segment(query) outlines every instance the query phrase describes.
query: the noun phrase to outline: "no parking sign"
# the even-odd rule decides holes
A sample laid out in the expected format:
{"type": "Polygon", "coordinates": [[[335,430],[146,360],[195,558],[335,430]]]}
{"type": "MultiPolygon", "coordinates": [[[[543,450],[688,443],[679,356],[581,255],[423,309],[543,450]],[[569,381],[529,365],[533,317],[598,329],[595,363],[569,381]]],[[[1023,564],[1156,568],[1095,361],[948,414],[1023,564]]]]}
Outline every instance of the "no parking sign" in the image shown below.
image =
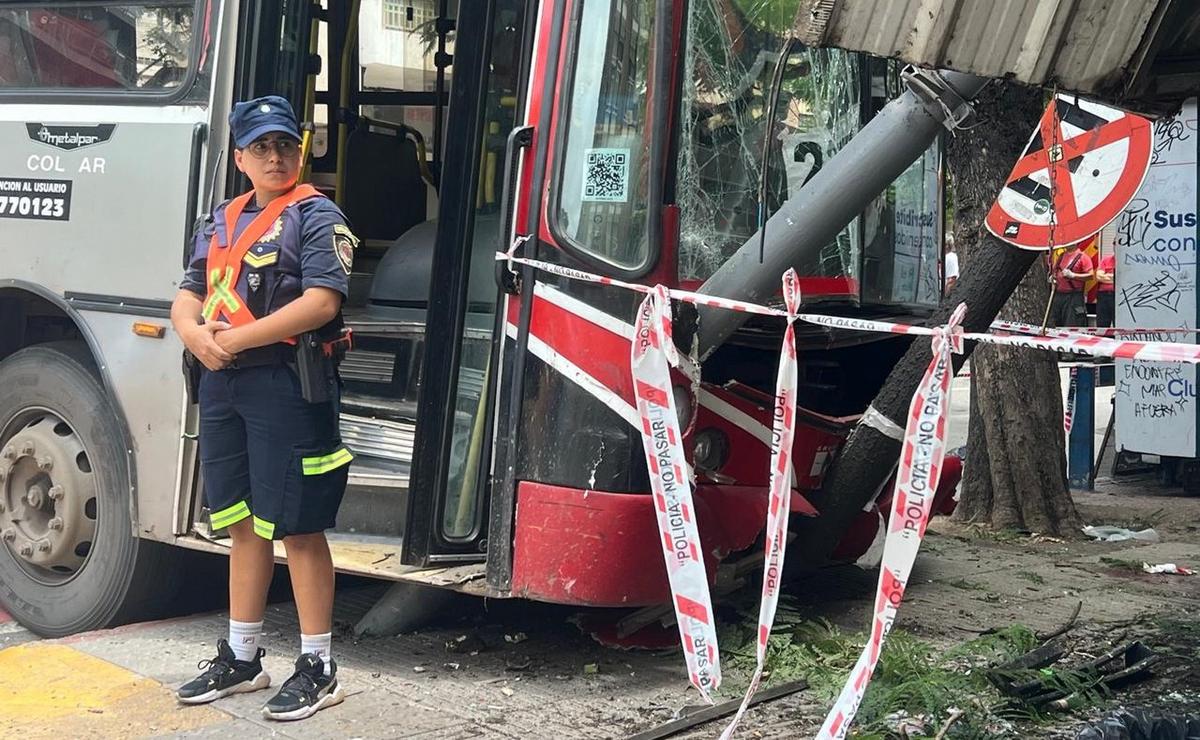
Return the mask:
{"type": "Polygon", "coordinates": [[[1122,110],[1060,94],[1050,103],[1021,158],[1015,165],[985,221],[989,231],[998,238],[1022,249],[1047,250],[1052,242],[1057,246],[1076,243],[1097,233],[1123,210],[1141,186],[1149,167],[1152,135],[1150,122],[1122,110]]]}

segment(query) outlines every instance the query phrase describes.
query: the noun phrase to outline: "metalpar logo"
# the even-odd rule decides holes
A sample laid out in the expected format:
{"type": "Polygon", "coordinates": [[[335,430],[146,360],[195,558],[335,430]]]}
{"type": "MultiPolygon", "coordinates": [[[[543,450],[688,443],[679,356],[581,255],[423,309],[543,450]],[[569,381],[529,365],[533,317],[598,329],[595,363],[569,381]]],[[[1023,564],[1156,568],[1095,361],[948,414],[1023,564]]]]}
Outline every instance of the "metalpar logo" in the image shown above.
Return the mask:
{"type": "Polygon", "coordinates": [[[26,123],[27,132],[31,140],[68,151],[105,142],[110,139],[115,128],[116,124],[101,124],[89,126],[71,125],[49,125],[41,123],[26,123]]]}

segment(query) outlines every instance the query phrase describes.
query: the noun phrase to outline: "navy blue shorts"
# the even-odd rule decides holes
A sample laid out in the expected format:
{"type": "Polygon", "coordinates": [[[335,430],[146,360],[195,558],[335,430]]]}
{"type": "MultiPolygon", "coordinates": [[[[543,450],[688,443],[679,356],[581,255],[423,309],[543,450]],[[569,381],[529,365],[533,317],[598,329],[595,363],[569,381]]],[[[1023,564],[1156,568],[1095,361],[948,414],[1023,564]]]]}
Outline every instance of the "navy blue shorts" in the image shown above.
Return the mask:
{"type": "Polygon", "coordinates": [[[312,404],[302,399],[299,380],[293,370],[281,364],[243,369],[203,372],[199,385],[201,475],[213,530],[220,529],[252,516],[254,532],[265,539],[281,539],[289,535],[316,533],[332,528],[345,490],[352,453],[341,443],[338,419],[338,388],[331,380],[330,402],[312,404]]]}

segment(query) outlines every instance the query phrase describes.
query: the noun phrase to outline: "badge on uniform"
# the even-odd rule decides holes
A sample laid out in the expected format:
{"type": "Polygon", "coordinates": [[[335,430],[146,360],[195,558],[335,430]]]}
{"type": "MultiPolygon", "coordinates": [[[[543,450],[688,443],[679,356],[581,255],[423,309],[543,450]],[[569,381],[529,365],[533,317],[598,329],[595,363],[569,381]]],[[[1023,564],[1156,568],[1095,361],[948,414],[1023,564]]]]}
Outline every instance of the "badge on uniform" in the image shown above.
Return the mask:
{"type": "Polygon", "coordinates": [[[265,235],[258,240],[261,243],[267,243],[272,242],[282,233],[283,227],[283,217],[281,216],[275,220],[275,221],[265,235]]]}
{"type": "Polygon", "coordinates": [[[333,249],[346,274],[351,274],[355,248],[359,240],[354,236],[349,227],[343,224],[334,224],[333,229],[333,249]]]}
{"type": "Polygon", "coordinates": [[[274,264],[278,261],[280,249],[272,249],[268,252],[264,252],[263,246],[259,245],[252,250],[247,252],[243,259],[244,263],[253,268],[263,268],[274,264]]]}

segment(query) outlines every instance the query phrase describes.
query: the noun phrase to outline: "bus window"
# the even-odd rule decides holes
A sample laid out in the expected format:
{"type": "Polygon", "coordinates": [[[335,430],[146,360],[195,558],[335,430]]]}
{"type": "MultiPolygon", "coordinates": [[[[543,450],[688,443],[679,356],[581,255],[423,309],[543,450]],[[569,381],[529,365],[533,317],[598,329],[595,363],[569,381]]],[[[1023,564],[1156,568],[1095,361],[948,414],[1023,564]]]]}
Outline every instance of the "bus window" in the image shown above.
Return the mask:
{"type": "MultiPolygon", "coordinates": [[[[930,308],[937,305],[941,297],[941,276],[942,210],[939,203],[941,196],[941,147],[937,141],[866,209],[864,216],[862,302],[930,308]]],[[[872,101],[872,108],[881,108],[886,101],[901,94],[905,88],[900,76],[900,65],[894,61],[872,60],[872,89],[883,97],[872,101]]]]}
{"type": "MultiPolygon", "coordinates": [[[[858,130],[860,123],[860,72],[857,56],[838,50],[793,47],[782,72],[777,105],[770,117],[765,114],[779,52],[791,27],[797,2],[788,0],[774,4],[725,3],[723,12],[716,4],[693,3],[687,62],[688,75],[697,84],[684,87],[677,200],[681,210],[679,271],[683,280],[703,282],[757,231],[764,136],[771,135],[765,208],[768,217],[788,198],[795,195],[858,130]]],[[[814,287],[804,286],[807,301],[826,291],[838,298],[856,294],[860,245],[857,219],[797,268],[802,278],[816,278],[814,287]]]]}
{"type": "Polygon", "coordinates": [[[63,89],[131,91],[167,91],[178,88],[185,82],[193,54],[194,2],[165,0],[151,4],[80,5],[76,3],[6,4],[0,12],[0,91],[59,90],[63,89]]]}
{"type": "MultiPolygon", "coordinates": [[[[384,0],[380,3],[363,4],[359,13],[359,63],[361,67],[361,90],[365,92],[435,93],[437,86],[436,56],[439,42],[437,28],[439,0],[384,0]]],[[[407,126],[419,132],[426,142],[435,142],[434,127],[436,97],[430,96],[426,101],[417,97],[401,105],[391,102],[369,103],[370,97],[365,97],[361,112],[369,118],[407,126]]],[[[448,20],[453,20],[457,13],[457,2],[449,2],[446,9],[448,20]]],[[[447,35],[445,52],[453,55],[453,31],[447,35]]],[[[445,89],[449,91],[451,83],[451,68],[445,69],[445,89]]],[[[427,151],[427,156],[432,159],[433,151],[427,151]]]]}
{"type": "Polygon", "coordinates": [[[572,247],[621,270],[640,270],[650,258],[646,229],[647,219],[649,132],[645,126],[651,42],[653,3],[622,0],[585,0],[574,52],[576,61],[567,114],[560,120],[558,137],[563,138],[557,185],[557,207],[551,209],[551,224],[565,247],[572,247]]]}

